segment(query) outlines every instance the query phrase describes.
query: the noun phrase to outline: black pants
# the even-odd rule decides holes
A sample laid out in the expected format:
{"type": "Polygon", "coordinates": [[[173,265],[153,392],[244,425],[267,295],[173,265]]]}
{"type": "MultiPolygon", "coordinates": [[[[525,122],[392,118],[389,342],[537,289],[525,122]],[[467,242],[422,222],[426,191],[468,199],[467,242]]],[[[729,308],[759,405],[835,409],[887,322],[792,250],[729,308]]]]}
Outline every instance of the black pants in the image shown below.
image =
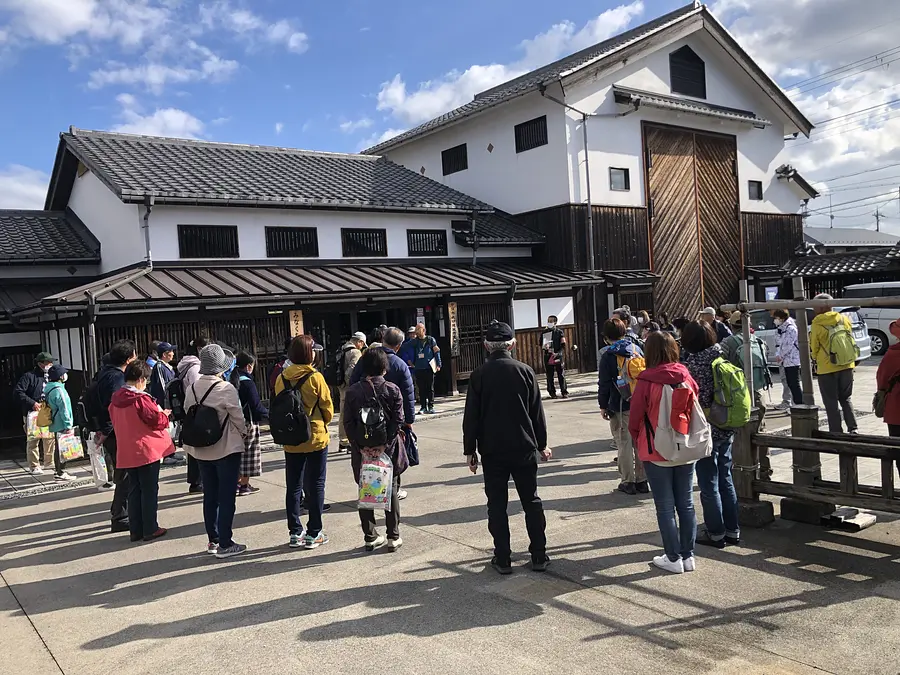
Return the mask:
{"type": "MultiPolygon", "coordinates": [[[[395,540],[400,538],[399,530],[400,518],[400,501],[398,496],[400,488],[400,475],[394,475],[391,502],[391,511],[384,511],[386,523],[386,535],[388,540],[395,540]]],[[[377,539],[376,520],[376,511],[371,509],[359,509],[359,514],[365,541],[372,542],[377,539]]]]}
{"type": "Polygon", "coordinates": [[[556,396],[556,388],[554,380],[554,375],[558,376],[560,390],[562,395],[567,395],[567,386],[565,376],[565,367],[563,362],[555,364],[546,363],[547,387],[548,393],[552,396],[556,396]]]}
{"type": "Polygon", "coordinates": [[[202,486],[202,481],[199,464],[197,459],[190,455],[187,456],[187,482],[192,486],[202,486]]]}
{"type": "Polygon", "coordinates": [[[64,475],[66,463],[62,461],[59,448],[59,433],[54,433],[55,438],[54,453],[53,459],[55,475],[59,476],[64,475]]]}
{"type": "Polygon", "coordinates": [[[157,519],[158,509],[158,497],[160,461],[139,467],[126,469],[129,479],[128,506],[128,515],[132,540],[151,536],[159,527],[157,519]]]}
{"type": "Polygon", "coordinates": [[[429,368],[415,370],[416,381],[419,389],[420,405],[422,409],[428,409],[433,408],[435,395],[434,392],[434,385],[435,373],[429,368]]]}
{"type": "MultiPolygon", "coordinates": [[[[900,437],[900,425],[892,424],[888,424],[889,436],[894,437],[900,437]]],[[[900,460],[897,460],[898,472],[900,472],[900,460]]]]}
{"type": "Polygon", "coordinates": [[[785,376],[795,405],[799,405],[803,403],[803,393],[801,383],[801,379],[800,366],[784,367],[785,376]]]}
{"type": "Polygon", "coordinates": [[[529,551],[533,559],[543,560],[546,550],[546,538],[545,534],[546,522],[541,499],[537,492],[537,474],[538,468],[536,456],[532,455],[517,460],[487,457],[483,457],[483,471],[488,510],[488,527],[494,541],[494,556],[501,561],[508,561],[511,555],[509,526],[507,513],[508,499],[508,485],[511,476],[518,493],[525,515],[526,527],[530,541],[529,551]]]}
{"type": "Polygon", "coordinates": [[[853,378],[854,374],[852,369],[847,368],[836,372],[818,375],[819,388],[823,404],[826,410],[829,432],[841,433],[843,429],[842,424],[842,411],[843,413],[843,420],[846,424],[848,433],[857,430],[858,426],[852,404],[853,378]]]}
{"type": "Polygon", "coordinates": [[[128,475],[126,471],[118,468],[116,464],[117,452],[117,444],[114,432],[105,439],[103,445],[105,451],[107,467],[115,484],[115,488],[110,511],[112,522],[127,521],[128,517],[127,506],[129,487],[128,475]]]}

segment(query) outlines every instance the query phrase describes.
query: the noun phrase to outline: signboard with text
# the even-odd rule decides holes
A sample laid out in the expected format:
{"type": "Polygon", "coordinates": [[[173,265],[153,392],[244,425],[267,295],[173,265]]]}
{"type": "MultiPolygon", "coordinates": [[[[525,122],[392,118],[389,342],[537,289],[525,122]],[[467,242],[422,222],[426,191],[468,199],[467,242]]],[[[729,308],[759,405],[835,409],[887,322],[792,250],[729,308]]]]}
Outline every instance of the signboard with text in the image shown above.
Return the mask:
{"type": "Polygon", "coordinates": [[[303,312],[302,310],[291,310],[289,314],[291,337],[296,337],[305,333],[304,327],[303,312]]]}

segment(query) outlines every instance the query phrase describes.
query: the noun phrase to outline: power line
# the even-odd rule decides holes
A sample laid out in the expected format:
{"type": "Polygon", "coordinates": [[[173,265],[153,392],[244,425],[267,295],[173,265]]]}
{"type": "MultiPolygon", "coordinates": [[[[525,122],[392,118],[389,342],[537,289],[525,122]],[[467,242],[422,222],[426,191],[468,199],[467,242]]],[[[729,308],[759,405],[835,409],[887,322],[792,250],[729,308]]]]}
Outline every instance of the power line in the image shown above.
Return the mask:
{"type": "Polygon", "coordinates": [[[898,46],[882,51],[847,64],[843,65],[809,78],[794,83],[785,89],[787,91],[792,91],[803,87],[847,70],[857,68],[873,60],[882,59],[900,50],[900,44],[898,46]]]}
{"type": "Polygon", "coordinates": [[[819,192],[821,194],[835,194],[841,192],[866,190],[867,189],[883,187],[895,187],[900,185],[900,182],[894,182],[892,183],[882,183],[861,187],[855,186],[839,187],[832,189],[827,189],[819,192]]]}
{"type": "Polygon", "coordinates": [[[893,105],[900,102],[900,97],[871,107],[848,113],[825,120],[813,123],[818,127],[843,119],[860,115],[867,112],[883,107],[893,105]]]}
{"type": "Polygon", "coordinates": [[[879,167],[868,169],[853,173],[847,174],[821,179],[819,182],[835,181],[856,176],[879,171],[900,166],[900,162],[879,167]]]}
{"type": "Polygon", "coordinates": [[[834,207],[838,207],[879,198],[889,195],[893,196],[895,193],[893,191],[889,193],[884,193],[863,198],[841,202],[825,207],[810,210],[810,213],[812,213],[824,210],[825,211],[834,210],[834,207]]]}
{"type": "MultiPolygon", "coordinates": [[[[865,128],[872,122],[885,122],[900,115],[900,110],[894,110],[890,114],[876,120],[855,121],[852,126],[841,131],[837,131],[805,141],[801,143],[793,144],[785,150],[789,151],[799,148],[812,143],[816,143],[826,139],[842,135],[854,131],[865,128]]],[[[841,128],[842,125],[834,129],[841,128]]]]}
{"type": "Polygon", "coordinates": [[[794,93],[798,94],[803,94],[828,86],[832,86],[847,79],[853,78],[863,74],[876,68],[888,66],[896,61],[900,60],[899,58],[888,61],[878,62],[855,72],[851,72],[839,78],[821,83],[811,87],[806,87],[794,93]]]}

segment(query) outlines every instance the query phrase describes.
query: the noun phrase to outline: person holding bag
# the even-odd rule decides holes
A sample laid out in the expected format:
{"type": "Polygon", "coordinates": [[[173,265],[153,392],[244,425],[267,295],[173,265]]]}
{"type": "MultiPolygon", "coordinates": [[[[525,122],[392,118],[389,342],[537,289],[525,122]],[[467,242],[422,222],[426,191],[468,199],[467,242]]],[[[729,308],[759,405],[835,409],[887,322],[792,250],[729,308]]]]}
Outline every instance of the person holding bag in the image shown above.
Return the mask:
{"type": "MultiPolygon", "coordinates": [[[[65,388],[65,382],[67,378],[67,371],[62,365],[54,364],[47,373],[49,381],[44,391],[45,401],[50,413],[49,431],[53,434],[53,441],[47,445],[52,446],[54,471],[54,479],[69,482],[76,480],[76,477],[65,471],[65,462],[60,454],[60,437],[64,434],[72,432],[74,427],[72,404],[70,397],[65,388]]],[[[45,461],[49,463],[49,456],[45,461]]]]}
{"type": "Polygon", "coordinates": [[[364,537],[365,550],[371,552],[387,543],[389,552],[396,552],[403,543],[399,533],[400,513],[399,488],[401,475],[409,465],[400,429],[405,421],[402,396],[398,387],[383,378],[389,368],[387,355],[381,350],[367,350],[361,359],[364,378],[348,389],[345,396],[345,429],[351,445],[351,465],[355,480],[359,485],[361,468],[365,461],[385,454],[390,457],[393,469],[393,482],[389,510],[385,511],[387,537],[378,534],[376,527],[375,510],[359,508],[359,514],[364,537]]]}
{"type": "Polygon", "coordinates": [[[127,472],[129,489],[127,497],[128,518],[131,542],[155,540],[165,535],[168,530],[159,526],[157,518],[160,462],[163,458],[174,451],[174,443],[169,433],[170,411],[163,411],[155,400],[147,391],[152,372],[145,360],[135,360],[127,365],[124,372],[125,385],[113,394],[109,408],[110,418],[117,435],[117,467],[127,472]]]}
{"type": "MultiPolygon", "coordinates": [[[[665,553],[652,559],[652,564],[668,572],[681,573],[695,570],[694,550],[696,534],[696,518],[692,495],[695,458],[680,459],[671,455],[662,454],[662,440],[670,429],[671,412],[675,410],[676,391],[683,398],[693,398],[695,404],[700,390],[685,365],[679,362],[680,350],[674,338],[667,332],[660,331],[650,335],[645,346],[646,370],[640,373],[631,401],[629,428],[650,483],[665,553]],[[670,410],[664,410],[664,401],[673,406],[670,410]]],[[[690,419],[692,432],[696,421],[691,414],[690,419]]],[[[711,451],[711,433],[707,440],[711,451]]]]}

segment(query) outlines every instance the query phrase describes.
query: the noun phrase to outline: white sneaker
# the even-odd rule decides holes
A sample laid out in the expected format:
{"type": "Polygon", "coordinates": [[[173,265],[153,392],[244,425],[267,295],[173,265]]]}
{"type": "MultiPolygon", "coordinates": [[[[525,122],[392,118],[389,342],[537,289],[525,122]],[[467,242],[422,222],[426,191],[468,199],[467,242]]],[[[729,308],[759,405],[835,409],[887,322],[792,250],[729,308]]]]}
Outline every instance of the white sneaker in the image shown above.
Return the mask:
{"type": "Polygon", "coordinates": [[[674,562],[670,561],[666,554],[654,557],[652,561],[652,564],[657,567],[668,572],[679,574],[683,573],[685,570],[683,562],[680,558],[674,562]]]}
{"type": "Polygon", "coordinates": [[[395,552],[401,547],[403,543],[402,538],[388,540],[387,548],[389,552],[395,552]]]}
{"type": "Polygon", "coordinates": [[[364,543],[365,549],[367,552],[371,552],[383,546],[387,541],[384,535],[378,535],[374,541],[364,543]]]}
{"type": "Polygon", "coordinates": [[[408,494],[407,490],[401,489],[398,492],[398,498],[399,500],[403,500],[407,498],[408,494]]]}
{"type": "Polygon", "coordinates": [[[32,466],[26,471],[32,475],[43,475],[44,471],[42,467],[38,466],[32,466]]]}
{"type": "Polygon", "coordinates": [[[690,572],[695,571],[695,558],[692,556],[682,560],[683,566],[685,572],[690,572]]]}
{"type": "Polygon", "coordinates": [[[786,410],[790,409],[791,405],[791,403],[782,401],[782,402],[775,405],[774,408],[776,410],[786,410]]]}
{"type": "Polygon", "coordinates": [[[60,474],[57,474],[54,476],[55,480],[69,482],[77,480],[76,477],[64,471],[60,474]]]}
{"type": "Polygon", "coordinates": [[[98,492],[107,492],[115,490],[115,483],[107,482],[97,487],[98,492]]]}

